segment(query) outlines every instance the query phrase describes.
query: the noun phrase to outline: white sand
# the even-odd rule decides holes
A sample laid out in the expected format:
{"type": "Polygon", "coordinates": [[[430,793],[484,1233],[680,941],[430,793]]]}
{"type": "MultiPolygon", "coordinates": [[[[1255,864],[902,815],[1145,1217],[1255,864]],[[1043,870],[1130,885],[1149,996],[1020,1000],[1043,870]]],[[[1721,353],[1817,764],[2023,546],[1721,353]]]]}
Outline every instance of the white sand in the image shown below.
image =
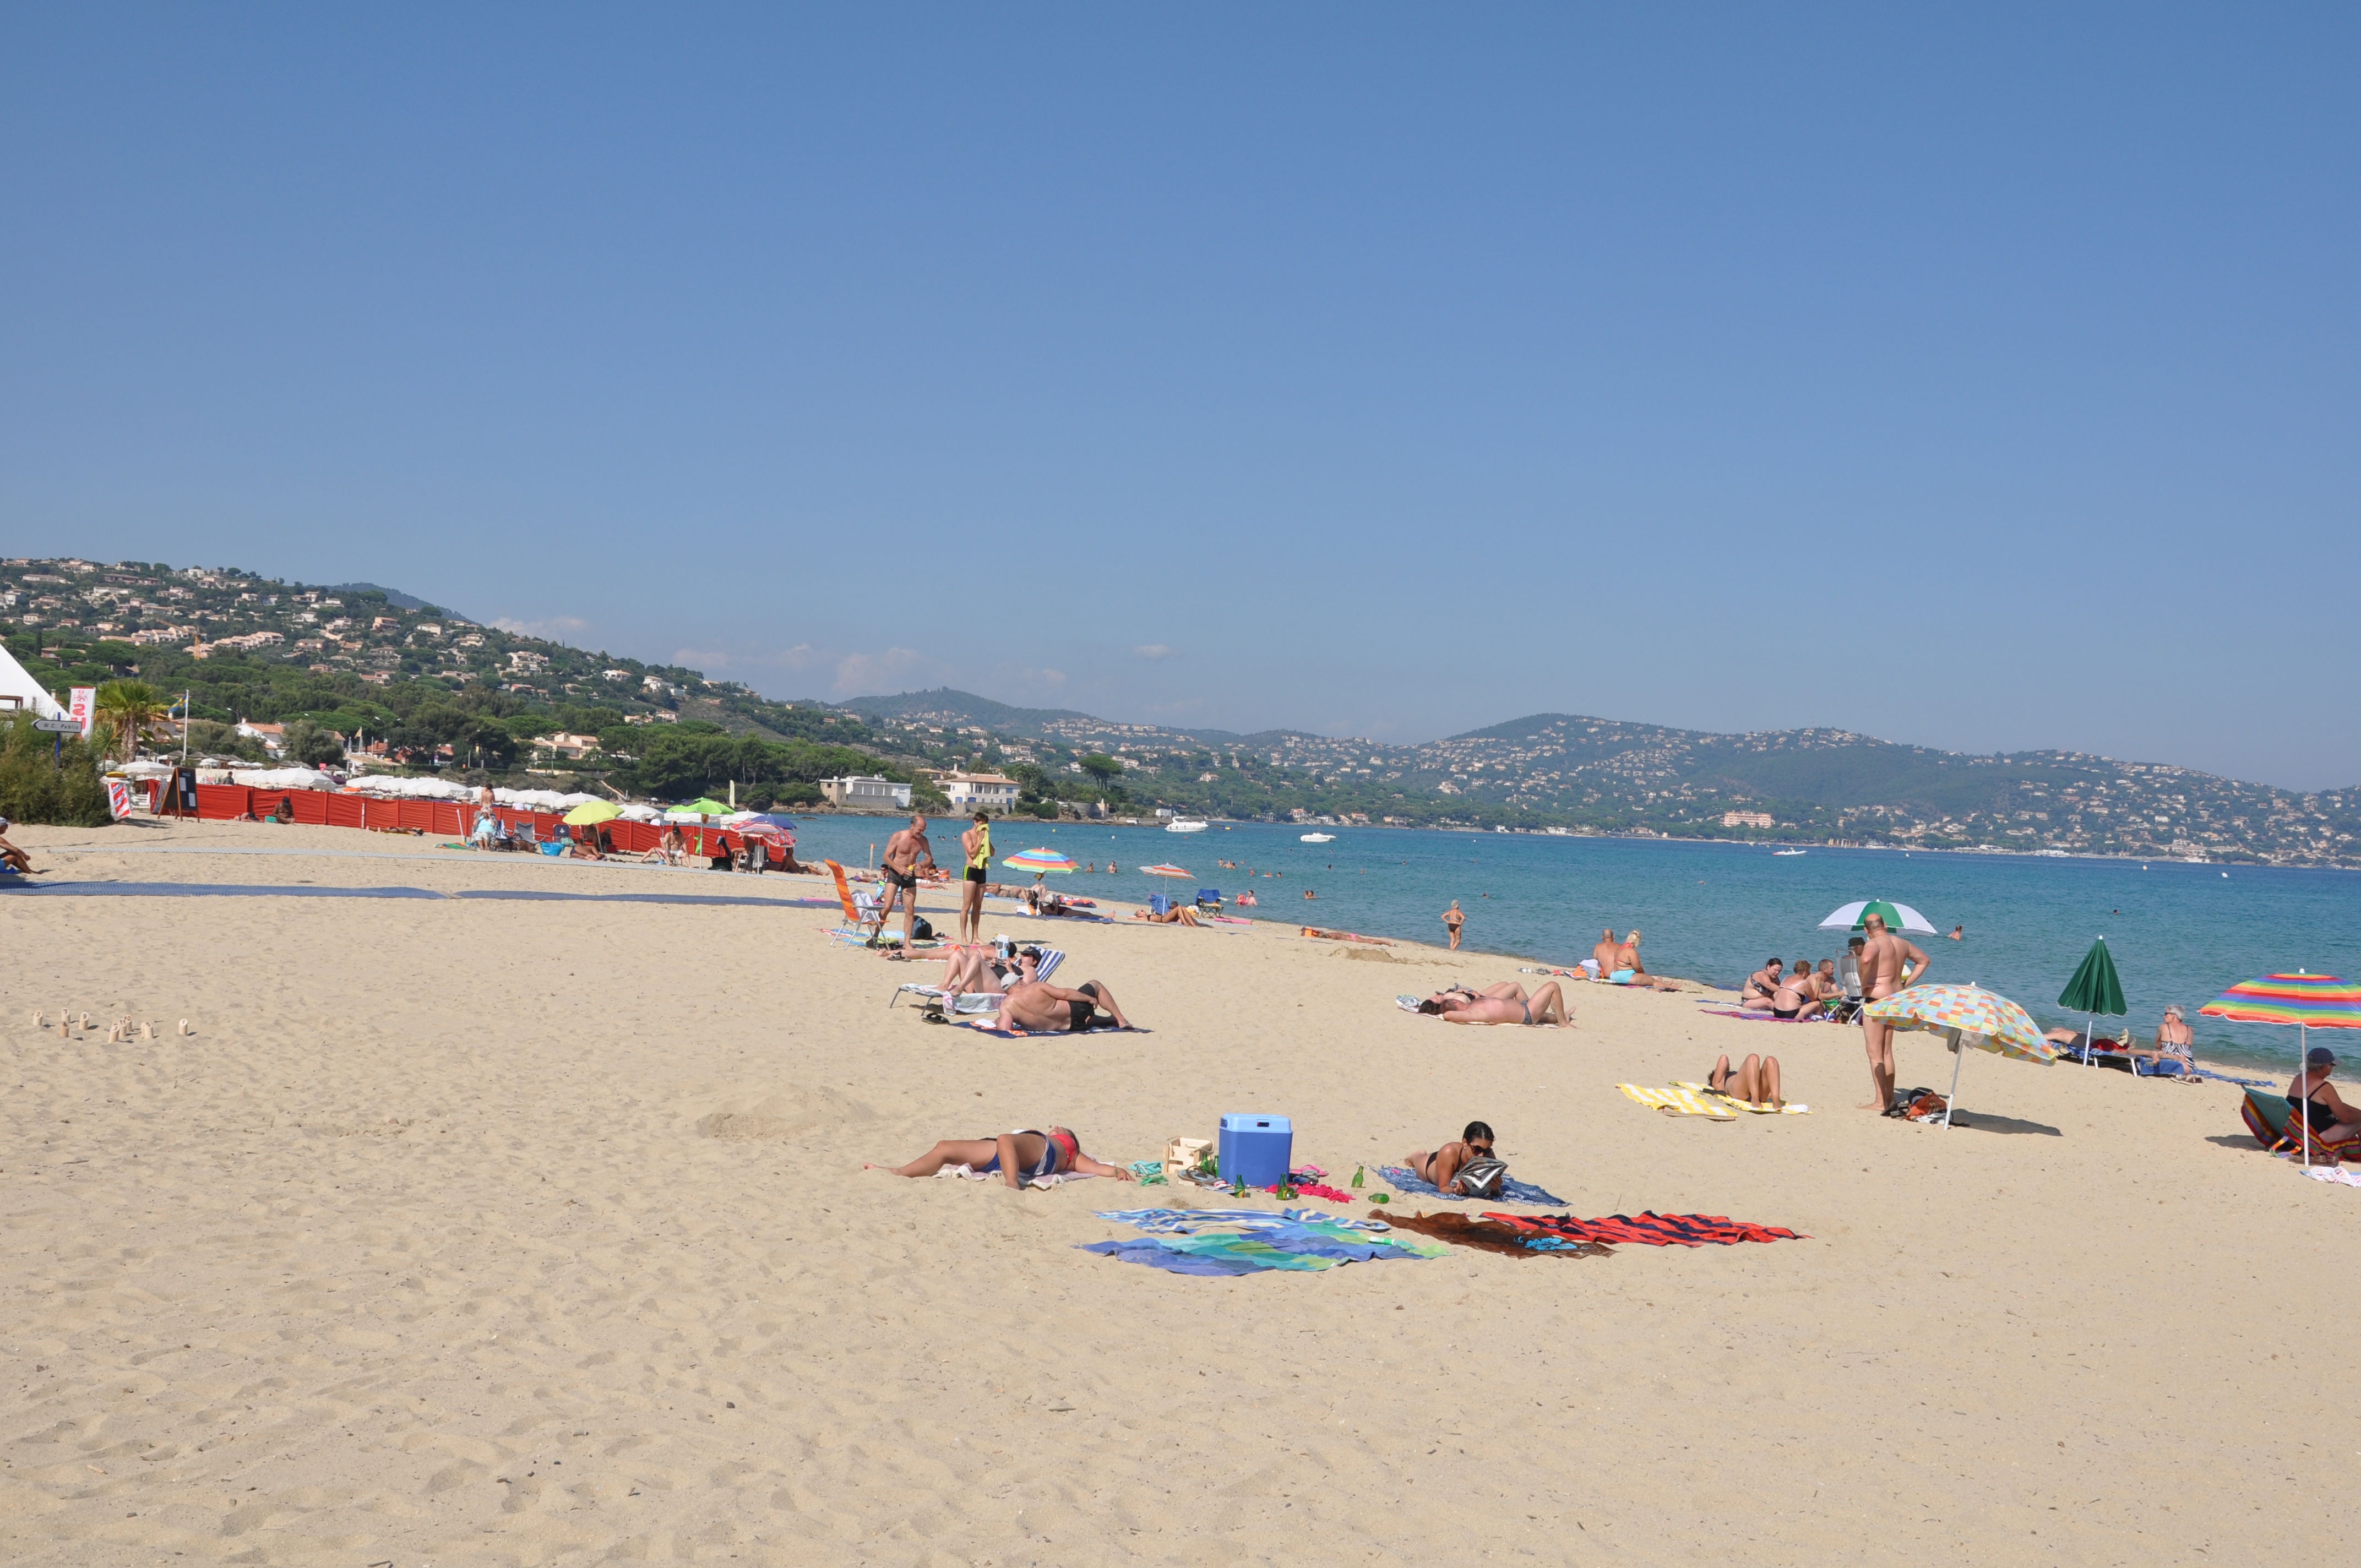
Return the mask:
{"type": "MultiPolygon", "coordinates": [[[[1871,1116],[1856,1031],[1698,1018],[1693,999],[1577,988],[1578,1030],[1458,1029],[1395,1011],[1395,992],[1509,975],[1507,961],[1401,948],[1391,962],[1282,935],[987,920],[1071,950],[1062,982],[1102,978],[1151,1035],[996,1040],[884,1005],[906,969],[827,941],[819,910],[566,903],[0,896],[7,960],[0,1354],[14,1393],[0,1447],[0,1558],[13,1563],[478,1564],[620,1561],[952,1564],[1439,1561],[2239,1563],[2338,1552],[2356,1462],[2345,1348],[2361,1191],[2303,1181],[2239,1135],[2235,1091],[1971,1057],[1953,1133],[1871,1116]],[[1477,1255],[1227,1279],[1183,1278],[1076,1252],[1072,1244],[1131,1234],[1091,1211],[1199,1198],[1093,1180],[1039,1193],[860,1172],[949,1136],[1065,1122],[1102,1157],[1144,1158],[1233,1110],[1291,1114],[1299,1156],[1345,1176],[1488,1118],[1515,1172],[1568,1198],[1575,1212],[1697,1212],[1795,1228],[1812,1240],[1573,1260],[1477,1255]],[[1716,1052],[1771,1049],[1814,1114],[1715,1124],[1645,1112],[1612,1085],[1702,1077],[1716,1052]],[[197,1034],[109,1046],[103,1024],[126,1012],[197,1034]],[[102,1021],[92,1039],[32,1028],[62,1005],[102,1021]]],[[[814,895],[818,883],[449,854],[424,841],[329,829],[218,825],[14,834],[71,878],[814,895]],[[159,843],[346,851],[335,857],[118,854],[159,843]]],[[[1903,1041],[1903,1081],[1945,1084],[1950,1058],[1923,1036],[1903,1041]]]]}

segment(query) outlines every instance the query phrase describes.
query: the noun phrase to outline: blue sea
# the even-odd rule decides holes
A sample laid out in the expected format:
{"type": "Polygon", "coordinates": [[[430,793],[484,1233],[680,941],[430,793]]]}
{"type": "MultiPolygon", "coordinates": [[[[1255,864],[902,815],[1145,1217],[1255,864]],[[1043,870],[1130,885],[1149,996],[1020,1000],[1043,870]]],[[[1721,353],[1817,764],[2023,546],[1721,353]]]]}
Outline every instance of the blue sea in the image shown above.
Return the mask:
{"type": "MultiPolygon", "coordinates": [[[[1041,845],[1104,868],[1111,858],[1125,870],[1051,878],[1065,892],[1141,901],[1151,892],[1253,889],[1261,905],[1240,915],[1440,944],[1442,911],[1455,897],[1466,916],[1464,948],[1509,959],[1573,967],[1609,927],[1643,931],[1642,954],[1650,970],[1732,988],[1767,958],[1835,958],[1846,934],[1817,927],[1840,904],[1876,897],[1913,905],[1942,934],[1963,926],[1961,941],[1919,937],[1936,981],[1971,981],[2015,1000],[2046,1026],[2082,1023],[2054,1001],[2095,938],[2104,936],[2118,968],[2136,1032],[2149,1038],[2168,1002],[2183,1003],[2205,1056],[2290,1071],[2296,1031],[2198,1017],[2195,1008],[2230,985],[2268,972],[2301,970],[2361,978],[2361,872],[1817,848],[1799,857],[1774,857],[1768,848],[1729,844],[1337,827],[1332,844],[1301,844],[1297,826],[1218,824],[1192,836],[1144,828],[1005,821],[994,826],[999,853],[1041,845]],[[1194,882],[1169,884],[1136,870],[1163,861],[1191,869],[1194,882]]],[[[862,866],[899,822],[865,817],[800,818],[798,855],[862,866]]],[[[940,860],[954,864],[962,822],[940,821],[930,830],[940,860]]],[[[2361,1058],[2361,1036],[2324,1042],[2361,1058]]]]}

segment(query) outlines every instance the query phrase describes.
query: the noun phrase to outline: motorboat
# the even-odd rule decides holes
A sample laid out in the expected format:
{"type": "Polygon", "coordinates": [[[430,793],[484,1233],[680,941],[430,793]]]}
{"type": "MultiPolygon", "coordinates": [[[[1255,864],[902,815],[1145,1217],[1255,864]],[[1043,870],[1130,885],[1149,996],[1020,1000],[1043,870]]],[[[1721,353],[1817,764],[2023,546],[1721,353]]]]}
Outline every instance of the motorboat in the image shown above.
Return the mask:
{"type": "Polygon", "coordinates": [[[1773,858],[1784,858],[1806,855],[1807,851],[1802,849],[1790,849],[1773,851],[1773,858]]]}
{"type": "Polygon", "coordinates": [[[1164,831],[1174,833],[1192,833],[1204,831],[1209,825],[1204,820],[1183,818],[1176,818],[1166,825],[1164,831]]]}
{"type": "Polygon", "coordinates": [[[1300,835],[1299,841],[1308,843],[1325,843],[1334,841],[1335,835],[1323,832],[1312,832],[1300,835]]]}

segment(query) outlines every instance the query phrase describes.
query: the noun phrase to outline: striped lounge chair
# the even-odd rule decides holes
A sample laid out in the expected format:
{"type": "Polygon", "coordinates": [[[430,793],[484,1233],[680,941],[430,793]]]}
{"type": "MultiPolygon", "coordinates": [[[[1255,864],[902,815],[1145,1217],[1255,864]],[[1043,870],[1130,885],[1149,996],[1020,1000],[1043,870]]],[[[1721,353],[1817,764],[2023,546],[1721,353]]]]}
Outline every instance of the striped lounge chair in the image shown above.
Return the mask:
{"type": "MultiPolygon", "coordinates": [[[[955,996],[939,988],[915,983],[904,983],[889,998],[889,1011],[904,993],[913,993],[929,1001],[943,1003],[947,1011],[962,1014],[982,1014],[997,1013],[1001,1000],[1001,993],[981,992],[961,993],[955,996]]],[[[1067,955],[1061,949],[1043,948],[1037,969],[1037,980],[1049,981],[1067,955]]]]}
{"type": "Polygon", "coordinates": [[[2340,1158],[2361,1160],[2361,1133],[2333,1145],[2325,1143],[2295,1118],[2284,1096],[2248,1089],[2245,1092],[2240,1113],[2248,1132],[2269,1152],[2289,1154],[2312,1164],[2335,1164],[2340,1158]]]}

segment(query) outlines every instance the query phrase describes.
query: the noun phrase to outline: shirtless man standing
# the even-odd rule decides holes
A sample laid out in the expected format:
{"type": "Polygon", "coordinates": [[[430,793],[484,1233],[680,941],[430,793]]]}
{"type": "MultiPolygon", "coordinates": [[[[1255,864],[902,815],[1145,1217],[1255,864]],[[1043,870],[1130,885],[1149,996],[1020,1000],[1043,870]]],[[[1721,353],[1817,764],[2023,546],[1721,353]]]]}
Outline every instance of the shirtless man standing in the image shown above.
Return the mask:
{"type": "Polygon", "coordinates": [[[927,818],[921,814],[912,814],[907,827],[891,836],[884,850],[881,871],[884,896],[881,902],[878,927],[879,933],[898,902],[904,906],[903,952],[909,952],[916,913],[917,873],[920,863],[930,869],[936,868],[927,833],[927,818]]]}
{"type": "MultiPolygon", "coordinates": [[[[1905,986],[1925,981],[1929,961],[1925,952],[1906,939],[1888,933],[1883,915],[1872,912],[1865,920],[1867,938],[1860,957],[1864,998],[1870,1002],[1891,996],[1905,986]],[[1903,972],[1905,960],[1911,965],[1911,975],[1905,982],[1903,972]]],[[[1862,1020],[1864,1042],[1876,1098],[1863,1108],[1883,1113],[1891,1102],[1895,1081],[1891,1025],[1864,1014],[1862,1020]]]]}
{"type": "Polygon", "coordinates": [[[961,840],[965,868],[961,890],[959,942],[965,945],[980,941],[982,905],[992,852],[988,813],[980,809],[973,814],[972,826],[962,833],[961,840]]]}
{"type": "Polygon", "coordinates": [[[1010,985],[1005,995],[999,1014],[1001,1026],[1019,1028],[1030,1032],[1084,1032],[1093,1026],[1094,1014],[1103,1010],[1113,1017],[1115,1027],[1130,1028],[1129,1022],[1104,983],[1091,981],[1076,990],[1068,990],[1035,979],[1010,985]]]}

